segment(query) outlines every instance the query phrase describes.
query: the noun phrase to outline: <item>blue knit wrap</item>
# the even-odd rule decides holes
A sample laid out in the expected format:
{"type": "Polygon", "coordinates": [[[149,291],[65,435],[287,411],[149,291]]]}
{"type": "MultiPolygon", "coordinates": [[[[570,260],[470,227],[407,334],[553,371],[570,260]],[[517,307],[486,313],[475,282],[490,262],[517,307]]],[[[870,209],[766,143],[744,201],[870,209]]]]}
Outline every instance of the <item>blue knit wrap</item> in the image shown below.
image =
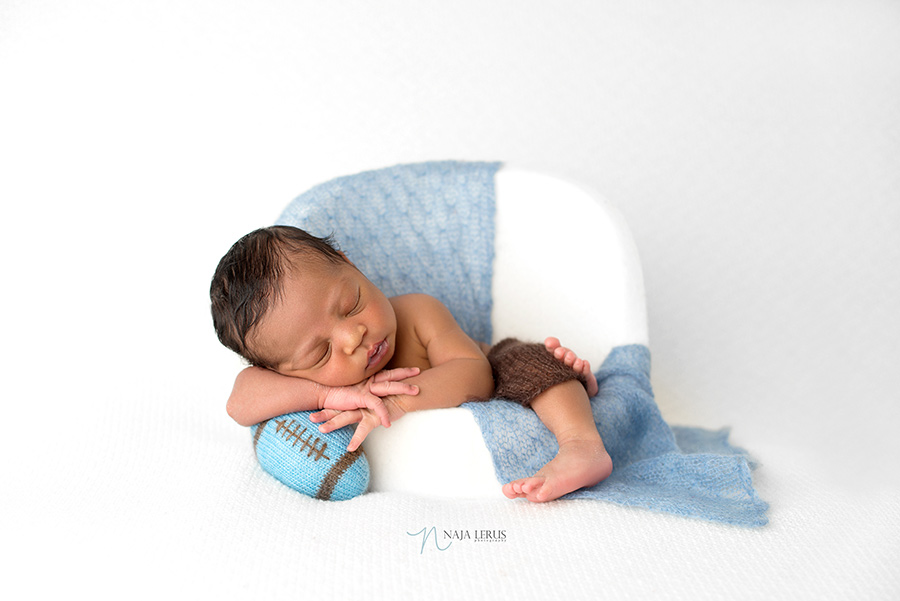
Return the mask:
{"type": "Polygon", "coordinates": [[[334,234],[343,253],[388,297],[410,293],[425,293],[441,300],[449,309],[465,332],[474,339],[485,342],[491,342],[491,283],[494,252],[494,176],[501,163],[434,162],[400,166],[338,178],[312,188],[291,202],[279,218],[277,224],[297,226],[318,237],[334,234]]]}
{"type": "MultiPolygon", "coordinates": [[[[388,296],[418,291],[433,295],[446,304],[462,327],[474,340],[491,341],[491,287],[494,233],[494,177],[500,163],[432,162],[399,166],[342,177],[316,187],[298,197],[284,211],[277,223],[298,226],[317,236],[334,234],[345,253],[388,296]]],[[[596,374],[601,391],[590,401],[596,424],[615,466],[611,476],[597,485],[568,494],[563,498],[590,498],[744,526],[765,525],[767,504],[758,497],[751,480],[751,462],[744,451],[727,443],[727,431],[711,431],[698,428],[671,428],[661,417],[650,384],[650,352],[645,346],[633,345],[614,348],[596,374]]],[[[505,400],[463,404],[472,411],[492,456],[496,473],[502,483],[532,475],[553,457],[558,449],[554,436],[540,423],[533,411],[505,400]]]]}

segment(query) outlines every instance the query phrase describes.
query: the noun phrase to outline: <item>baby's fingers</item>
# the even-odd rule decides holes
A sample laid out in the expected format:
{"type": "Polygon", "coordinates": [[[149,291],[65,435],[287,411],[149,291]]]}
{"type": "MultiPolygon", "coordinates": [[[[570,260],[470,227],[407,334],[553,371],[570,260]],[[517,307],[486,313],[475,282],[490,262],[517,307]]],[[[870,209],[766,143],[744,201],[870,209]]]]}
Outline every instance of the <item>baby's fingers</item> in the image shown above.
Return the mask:
{"type": "Polygon", "coordinates": [[[372,395],[365,397],[365,403],[366,407],[377,415],[380,420],[382,425],[386,428],[390,427],[390,418],[389,411],[382,400],[378,397],[376,393],[372,391],[372,395]]]}
{"type": "Polygon", "coordinates": [[[342,412],[342,411],[331,409],[325,409],[320,411],[313,413],[309,416],[310,421],[314,423],[326,422],[342,412]]]}
{"type": "Polygon", "coordinates": [[[350,441],[347,448],[348,451],[355,451],[362,443],[370,432],[374,429],[375,425],[364,419],[360,422],[355,431],[353,436],[350,441]]]}
{"type": "Polygon", "coordinates": [[[399,368],[388,370],[382,370],[373,376],[375,382],[379,383],[383,382],[404,380],[404,379],[418,375],[421,370],[417,367],[412,367],[410,368],[399,368]]]}
{"type": "Polygon", "coordinates": [[[417,395],[419,391],[418,386],[400,381],[388,381],[384,382],[373,382],[369,388],[370,392],[375,395],[381,397],[392,395],[398,395],[402,394],[409,395],[417,395]]]}
{"type": "MultiPolygon", "coordinates": [[[[351,424],[359,422],[362,418],[362,412],[357,410],[356,410],[338,412],[338,414],[330,418],[319,426],[319,431],[323,433],[327,433],[341,428],[351,424]]],[[[326,410],[318,413],[323,413],[330,410],[326,410]]]]}

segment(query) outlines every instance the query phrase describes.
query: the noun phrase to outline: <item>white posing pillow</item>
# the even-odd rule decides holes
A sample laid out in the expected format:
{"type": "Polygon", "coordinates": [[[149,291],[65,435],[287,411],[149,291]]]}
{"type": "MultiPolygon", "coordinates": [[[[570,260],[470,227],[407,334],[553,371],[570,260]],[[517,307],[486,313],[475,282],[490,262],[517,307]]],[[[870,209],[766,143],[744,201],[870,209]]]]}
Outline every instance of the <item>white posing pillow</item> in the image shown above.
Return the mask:
{"type": "MultiPolygon", "coordinates": [[[[625,344],[648,344],[646,309],[640,261],[632,237],[621,215],[605,201],[575,185],[553,177],[503,166],[496,174],[495,254],[492,287],[493,301],[492,322],[494,343],[508,336],[537,342],[553,335],[588,360],[595,371],[613,347],[625,344]]],[[[426,496],[473,498],[504,498],[487,448],[471,412],[462,407],[415,412],[404,416],[388,429],[377,428],[363,443],[370,466],[370,491],[403,492],[426,496]]]]}

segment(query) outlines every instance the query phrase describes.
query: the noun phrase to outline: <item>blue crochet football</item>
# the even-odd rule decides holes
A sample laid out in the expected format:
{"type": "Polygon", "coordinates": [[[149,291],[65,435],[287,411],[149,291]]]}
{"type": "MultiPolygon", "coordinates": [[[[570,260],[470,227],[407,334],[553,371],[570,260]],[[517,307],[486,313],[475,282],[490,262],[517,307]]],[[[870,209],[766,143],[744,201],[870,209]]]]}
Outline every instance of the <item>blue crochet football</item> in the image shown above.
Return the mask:
{"type": "Polygon", "coordinates": [[[305,495],[324,500],[348,500],[366,492],[369,481],[369,466],[361,447],[351,452],[347,448],[353,433],[352,428],[347,427],[325,434],[318,431],[318,426],[309,420],[311,411],[284,414],[251,427],[257,459],[265,471],[287,486],[305,495]]]}

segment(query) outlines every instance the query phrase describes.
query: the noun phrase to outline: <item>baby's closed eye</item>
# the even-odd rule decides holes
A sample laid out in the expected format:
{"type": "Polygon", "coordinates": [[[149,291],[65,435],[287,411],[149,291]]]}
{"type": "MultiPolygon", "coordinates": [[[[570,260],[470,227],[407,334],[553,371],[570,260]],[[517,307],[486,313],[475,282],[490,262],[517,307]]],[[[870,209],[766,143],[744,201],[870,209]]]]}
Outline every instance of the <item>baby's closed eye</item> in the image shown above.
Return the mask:
{"type": "Polygon", "coordinates": [[[363,304],[362,302],[361,287],[359,287],[357,293],[356,301],[353,307],[347,316],[351,316],[355,315],[361,311],[363,304]]]}
{"type": "Polygon", "coordinates": [[[362,305],[362,300],[361,287],[358,287],[355,297],[350,298],[356,300],[351,300],[352,305],[349,304],[345,305],[343,312],[345,317],[350,317],[355,315],[361,311],[362,305]]]}
{"type": "Polygon", "coordinates": [[[327,359],[330,352],[331,347],[331,343],[324,343],[323,351],[316,362],[313,367],[317,367],[324,363],[327,359]]]}

